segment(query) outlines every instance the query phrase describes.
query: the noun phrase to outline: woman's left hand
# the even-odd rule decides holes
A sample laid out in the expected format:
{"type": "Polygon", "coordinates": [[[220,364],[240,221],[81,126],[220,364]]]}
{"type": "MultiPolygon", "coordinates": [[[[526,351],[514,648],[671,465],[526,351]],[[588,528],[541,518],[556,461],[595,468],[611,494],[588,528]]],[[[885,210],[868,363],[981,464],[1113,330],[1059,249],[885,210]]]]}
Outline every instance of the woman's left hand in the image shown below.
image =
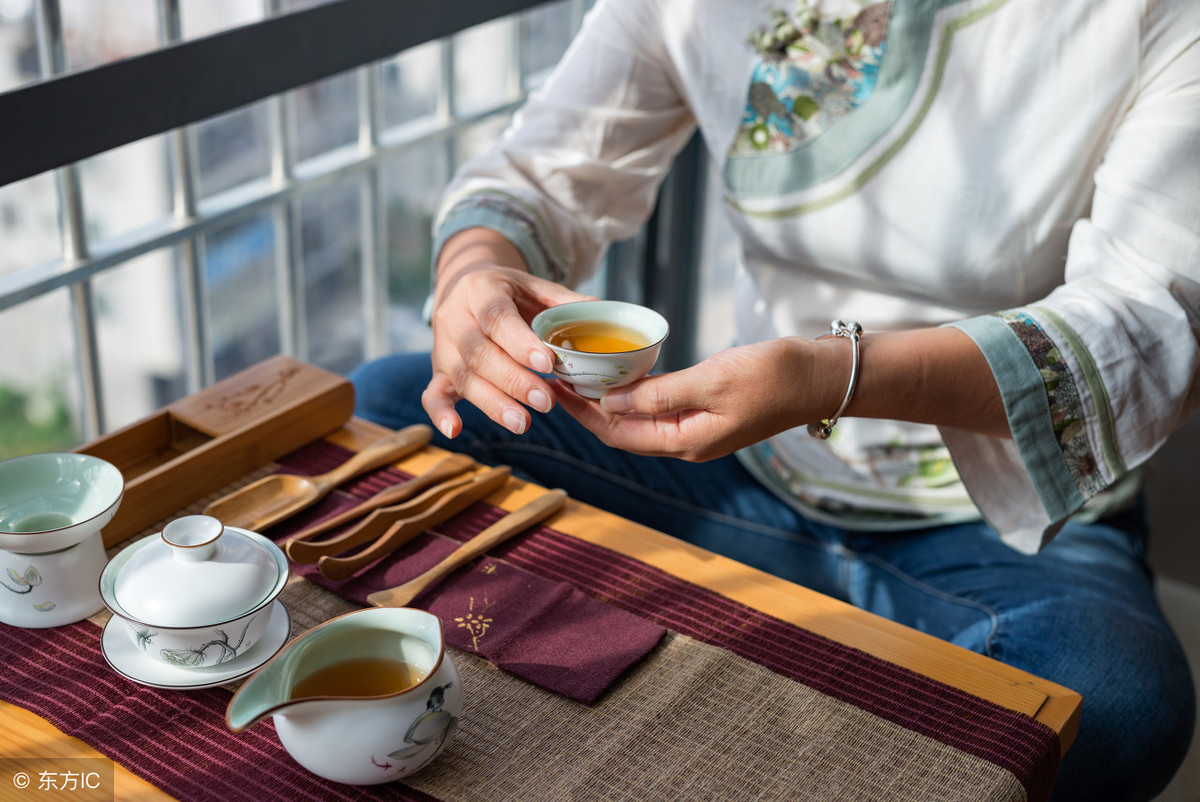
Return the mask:
{"type": "MultiPolygon", "coordinates": [[[[691,367],[675,372],[651,377],[607,393],[600,402],[585,400],[560,381],[557,393],[560,405],[607,445],[641,455],[674,457],[699,462],[721,457],[791,427],[829,415],[841,398],[830,399],[828,387],[846,383],[843,376],[814,378],[817,350],[812,342],[799,338],[787,338],[727,349],[691,367]]],[[[849,352],[841,363],[848,374],[849,352]]]]}

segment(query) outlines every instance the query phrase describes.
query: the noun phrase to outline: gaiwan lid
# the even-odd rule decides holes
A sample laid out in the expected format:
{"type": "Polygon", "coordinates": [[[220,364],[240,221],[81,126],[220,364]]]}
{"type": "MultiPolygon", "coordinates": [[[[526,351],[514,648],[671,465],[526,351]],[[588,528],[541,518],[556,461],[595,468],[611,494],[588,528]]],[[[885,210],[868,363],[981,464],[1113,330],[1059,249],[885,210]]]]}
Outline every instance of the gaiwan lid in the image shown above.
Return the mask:
{"type": "Polygon", "coordinates": [[[131,556],[115,579],[114,590],[116,601],[130,616],[144,623],[168,627],[193,627],[222,623],[239,617],[255,608],[269,596],[278,579],[277,563],[261,544],[234,529],[226,529],[220,521],[210,516],[192,515],[173,520],[164,527],[160,539],[149,543],[131,556]]]}

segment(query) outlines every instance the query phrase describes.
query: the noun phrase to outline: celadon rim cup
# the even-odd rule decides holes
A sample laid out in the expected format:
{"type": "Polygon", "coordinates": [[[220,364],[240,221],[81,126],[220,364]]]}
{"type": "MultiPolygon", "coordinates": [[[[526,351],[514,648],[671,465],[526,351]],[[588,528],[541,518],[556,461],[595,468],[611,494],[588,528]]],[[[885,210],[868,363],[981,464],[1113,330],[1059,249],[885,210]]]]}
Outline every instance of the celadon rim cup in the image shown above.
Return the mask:
{"type": "Polygon", "coordinates": [[[99,590],[102,602],[122,624],[132,641],[147,658],[178,668],[203,668],[228,662],[252,649],[267,629],[271,616],[272,606],[287,584],[290,570],[286,557],[278,545],[258,533],[235,527],[225,527],[226,532],[238,533],[258,543],[271,557],[276,567],[276,580],[266,595],[250,608],[232,617],[195,626],[165,626],[133,617],[116,599],[116,580],[122,569],[139,550],[161,540],[161,533],[148,535],[125,548],[110,560],[100,575],[99,590]]]}
{"type": "Polygon", "coordinates": [[[75,452],[47,452],[16,457],[0,462],[0,549],[16,553],[39,554],[65,549],[78,544],[100,531],[114,516],[123,498],[125,480],[118,468],[99,457],[75,452]],[[44,515],[49,525],[39,529],[29,529],[28,522],[37,515],[44,515]]]}
{"type": "Polygon", "coordinates": [[[669,334],[669,324],[662,315],[648,307],[628,302],[609,300],[585,300],[566,303],[547,308],[534,317],[530,324],[533,331],[555,354],[553,373],[557,378],[573,385],[578,393],[587,398],[598,399],[610,390],[629,384],[647,375],[657,359],[661,344],[669,334]],[[603,353],[579,351],[552,344],[548,340],[549,333],[564,323],[581,320],[610,322],[631,328],[645,335],[651,342],[643,347],[627,351],[603,353]]]}

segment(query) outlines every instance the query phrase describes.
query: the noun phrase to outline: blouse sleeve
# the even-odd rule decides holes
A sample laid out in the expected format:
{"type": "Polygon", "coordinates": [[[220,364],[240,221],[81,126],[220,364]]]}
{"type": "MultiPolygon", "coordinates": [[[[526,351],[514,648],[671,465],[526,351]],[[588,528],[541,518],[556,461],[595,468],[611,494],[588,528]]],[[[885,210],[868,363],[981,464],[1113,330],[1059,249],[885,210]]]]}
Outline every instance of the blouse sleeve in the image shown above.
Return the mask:
{"type": "Polygon", "coordinates": [[[1076,222],[1069,241],[1064,284],[1038,303],[956,323],[979,345],[998,380],[1012,435],[1011,441],[946,429],[942,431],[968,490],[987,519],[1012,546],[1029,553],[1040,549],[1083,504],[1109,488],[1148,459],[1197,407],[1196,375],[1200,361],[1200,16],[1190,3],[1174,3],[1180,12],[1172,30],[1149,23],[1143,33],[1142,71],[1135,98],[1119,124],[1096,173],[1090,218],[1076,222]]]}
{"type": "Polygon", "coordinates": [[[655,33],[659,27],[658,3],[651,0],[600,0],[587,16],[580,32],[545,85],[532,95],[497,142],[459,171],[447,190],[435,224],[434,258],[450,235],[469,227],[481,226],[496,230],[515,244],[533,273],[574,286],[592,274],[610,241],[631,237],[652,212],[657,189],[677,152],[686,144],[695,128],[694,118],[682,98],[672,63],[655,33]]]}

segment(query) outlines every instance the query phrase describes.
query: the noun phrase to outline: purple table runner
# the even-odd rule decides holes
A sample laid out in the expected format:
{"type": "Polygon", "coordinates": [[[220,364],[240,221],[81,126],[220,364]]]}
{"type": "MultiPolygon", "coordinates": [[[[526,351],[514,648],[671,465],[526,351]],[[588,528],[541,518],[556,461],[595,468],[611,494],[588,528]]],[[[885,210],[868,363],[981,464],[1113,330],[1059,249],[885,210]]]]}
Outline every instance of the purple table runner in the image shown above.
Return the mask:
{"type": "MultiPolygon", "coordinates": [[[[1010,771],[1024,785],[1030,800],[1049,799],[1058,768],[1058,735],[1038,721],[804,630],[620,554],[541,526],[494,550],[482,565],[497,564],[556,584],[563,583],[592,600],[655,625],[728,650],[806,686],[1010,771]]],[[[180,799],[269,800],[286,798],[427,800],[431,798],[400,783],[366,788],[343,787],[310,775],[289,759],[266,721],[235,737],[225,728],[223,716],[228,690],[162,691],[134,684],[111,672],[100,653],[98,628],[86,622],[53,630],[24,630],[0,625],[0,698],[34,712],[180,799]]],[[[445,533],[451,541],[470,537],[504,513],[483,503],[458,516],[445,533]]],[[[338,461],[345,454],[324,443],[297,453],[316,474],[325,458],[338,461]]]]}

